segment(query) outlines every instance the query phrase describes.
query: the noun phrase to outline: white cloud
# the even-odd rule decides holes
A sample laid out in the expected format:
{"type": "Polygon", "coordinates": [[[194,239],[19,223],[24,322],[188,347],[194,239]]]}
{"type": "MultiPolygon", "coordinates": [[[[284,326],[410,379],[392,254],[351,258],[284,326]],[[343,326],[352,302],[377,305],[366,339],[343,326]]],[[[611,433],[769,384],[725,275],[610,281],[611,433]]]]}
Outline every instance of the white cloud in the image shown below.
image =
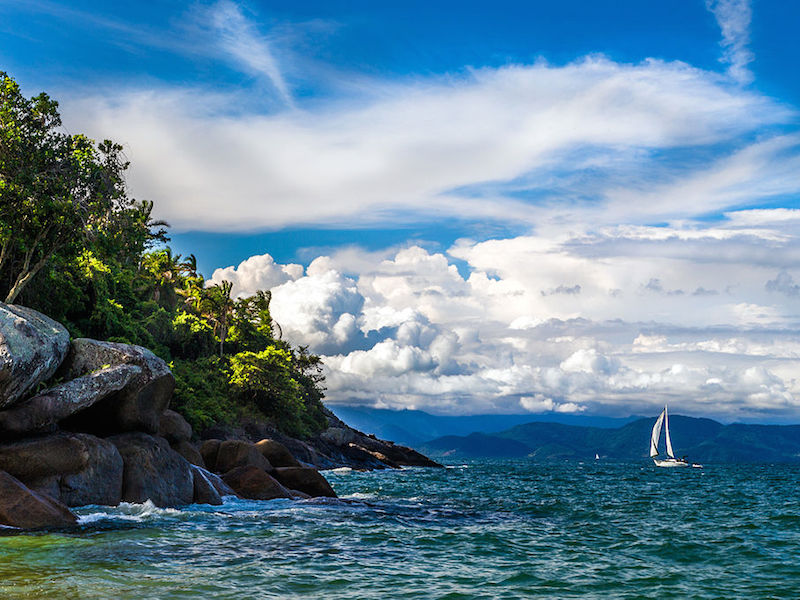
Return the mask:
{"type": "Polygon", "coordinates": [[[720,44],[723,48],[723,55],[720,60],[729,65],[729,73],[733,78],[741,83],[750,83],[754,77],[748,68],[749,63],[755,58],[749,48],[749,30],[752,14],[749,0],[706,0],[706,8],[713,13],[721,29],[722,37],[720,44]]]}
{"type": "MultiPolygon", "coordinates": [[[[648,413],[667,402],[678,412],[729,419],[800,416],[800,318],[794,297],[769,290],[764,283],[795,264],[798,241],[780,214],[759,216],[761,230],[743,232],[741,218],[707,224],[690,222],[664,227],[608,228],[591,237],[578,230],[571,235],[561,232],[479,242],[461,241],[444,254],[413,247],[367,255],[347,277],[337,269],[352,255],[318,258],[303,275],[274,287],[273,313],[292,342],[310,344],[312,350],[325,354],[329,403],[356,402],[392,408],[419,408],[441,412],[599,412],[619,415],[648,413]],[[753,240],[769,240],[771,260],[766,266],[750,250],[753,240]],[[560,285],[581,285],[581,294],[541,294],[560,285]],[[452,263],[454,257],[465,261],[471,273],[462,277],[452,263]],[[697,244],[691,254],[678,251],[686,243],[697,244]],[[717,294],[693,294],[697,289],[718,290],[717,294]]],[[[281,267],[263,260],[264,271],[272,273],[281,267]]],[[[248,280],[260,281],[254,272],[248,280]]]]}
{"type": "Polygon", "coordinates": [[[250,256],[236,267],[231,266],[215,270],[209,283],[220,283],[225,280],[233,284],[231,293],[233,297],[253,295],[257,290],[269,290],[288,281],[296,280],[303,275],[304,270],[301,265],[296,264],[278,265],[269,254],[250,256]]]}
{"type": "Polygon", "coordinates": [[[237,97],[199,89],[120,90],[97,98],[69,99],[62,104],[69,127],[123,142],[132,164],[128,183],[136,196],[155,199],[158,215],[179,229],[248,230],[307,224],[375,224],[439,216],[510,221],[535,225],[553,222],[639,222],[724,208],[740,202],[747,189],[765,196],[798,188],[794,137],[770,138],[751,144],[740,141],[767,126],[789,122],[791,111],[763,95],[729,86],[717,75],[682,64],[651,60],[634,65],[617,63],[601,57],[592,57],[560,67],[544,63],[477,69],[461,75],[400,82],[374,82],[371,96],[270,113],[247,112],[237,97]],[[732,147],[729,158],[691,170],[654,157],[653,151],[710,146],[732,147]],[[529,204],[521,190],[538,200],[529,204]]]}

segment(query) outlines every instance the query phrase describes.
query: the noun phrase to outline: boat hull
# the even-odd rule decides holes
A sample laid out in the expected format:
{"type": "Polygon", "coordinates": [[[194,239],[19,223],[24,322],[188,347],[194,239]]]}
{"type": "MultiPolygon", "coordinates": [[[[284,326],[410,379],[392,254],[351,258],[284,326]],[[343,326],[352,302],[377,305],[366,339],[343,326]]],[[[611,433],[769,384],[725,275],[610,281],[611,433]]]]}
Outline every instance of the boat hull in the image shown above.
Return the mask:
{"type": "Polygon", "coordinates": [[[669,468],[678,467],[690,467],[689,463],[675,459],[665,459],[661,460],[653,458],[656,467],[665,467],[669,468]]]}

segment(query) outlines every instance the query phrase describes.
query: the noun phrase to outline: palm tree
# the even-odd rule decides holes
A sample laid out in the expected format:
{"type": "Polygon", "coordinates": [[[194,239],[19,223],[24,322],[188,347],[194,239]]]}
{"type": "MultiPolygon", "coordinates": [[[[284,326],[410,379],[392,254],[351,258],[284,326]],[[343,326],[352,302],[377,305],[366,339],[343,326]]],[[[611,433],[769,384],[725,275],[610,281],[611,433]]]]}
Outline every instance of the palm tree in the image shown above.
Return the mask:
{"type": "Polygon", "coordinates": [[[214,334],[219,337],[220,349],[220,357],[222,357],[224,344],[227,334],[229,320],[233,311],[234,306],[234,302],[231,297],[232,283],[224,279],[220,284],[215,284],[209,287],[203,289],[199,297],[198,305],[198,309],[214,326],[214,334]]]}

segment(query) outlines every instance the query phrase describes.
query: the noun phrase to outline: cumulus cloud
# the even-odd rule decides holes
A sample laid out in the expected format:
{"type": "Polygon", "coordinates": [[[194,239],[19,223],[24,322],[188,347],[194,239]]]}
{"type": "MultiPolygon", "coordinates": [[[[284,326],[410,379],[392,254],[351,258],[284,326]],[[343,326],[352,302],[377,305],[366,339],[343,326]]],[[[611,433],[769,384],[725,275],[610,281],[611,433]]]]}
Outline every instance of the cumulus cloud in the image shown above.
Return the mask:
{"type": "Polygon", "coordinates": [[[210,283],[220,283],[225,280],[233,284],[231,295],[235,297],[252,295],[258,290],[270,290],[288,281],[296,280],[304,274],[304,268],[298,264],[278,265],[269,254],[252,256],[239,264],[238,267],[231,266],[214,270],[210,283]]]}
{"type": "Polygon", "coordinates": [[[775,279],[769,280],[765,285],[766,289],[771,292],[778,292],[790,297],[795,297],[800,295],[800,285],[796,284],[792,276],[787,271],[783,270],[777,275],[775,279]]]}
{"type": "MultiPolygon", "coordinates": [[[[675,411],[732,420],[773,414],[781,418],[800,414],[800,383],[796,375],[800,353],[800,328],[793,296],[767,289],[764,283],[773,267],[763,265],[748,252],[753,232],[741,236],[740,221],[733,219],[726,223],[688,224],[654,228],[618,228],[588,237],[579,231],[475,242],[462,240],[443,253],[415,246],[370,254],[345,276],[341,270],[353,250],[316,259],[305,272],[273,287],[273,313],[292,342],[307,344],[325,357],[329,401],[397,408],[419,408],[442,413],[522,412],[598,412],[621,415],[647,413],[668,401],[675,411]],[[671,243],[697,242],[709,264],[698,264],[693,256],[673,253],[671,243]],[[615,249],[599,260],[586,247],[606,246],[612,239],[615,249]],[[581,293],[542,295],[541,291],[581,285],[581,293]],[[454,268],[454,259],[467,263],[465,275],[454,268]],[[642,294],[643,282],[651,283],[651,293],[642,294]],[[676,289],[696,290],[685,294],[668,293],[676,289]],[[665,272],[671,285],[660,283],[665,272]]],[[[793,265],[798,238],[783,227],[780,213],[772,220],[763,215],[759,239],[771,239],[771,264],[793,265]]],[[[269,277],[284,267],[263,259],[258,263],[269,277]]],[[[257,273],[250,272],[248,281],[261,281],[257,273]]],[[[793,280],[775,277],[791,288],[793,280]]]]}

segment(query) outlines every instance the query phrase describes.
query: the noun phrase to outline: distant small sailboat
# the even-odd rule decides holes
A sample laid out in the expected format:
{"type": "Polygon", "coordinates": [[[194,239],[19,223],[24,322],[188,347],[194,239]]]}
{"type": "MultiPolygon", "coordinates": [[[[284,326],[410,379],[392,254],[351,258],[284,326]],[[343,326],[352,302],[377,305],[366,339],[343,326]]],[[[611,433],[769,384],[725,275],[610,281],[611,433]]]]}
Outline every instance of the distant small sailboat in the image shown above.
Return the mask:
{"type": "Polygon", "coordinates": [[[600,460],[599,454],[597,452],[595,455],[595,460],[600,460]]]}
{"type": "MultiPolygon", "coordinates": [[[[664,409],[657,419],[652,430],[650,442],[650,456],[657,467],[687,467],[691,465],[683,458],[675,458],[673,450],[669,431],[668,412],[666,404],[664,409]],[[658,446],[662,429],[662,425],[665,432],[667,458],[657,458],[659,454],[658,446]]],[[[691,466],[700,468],[700,465],[693,464],[691,466]]]]}

